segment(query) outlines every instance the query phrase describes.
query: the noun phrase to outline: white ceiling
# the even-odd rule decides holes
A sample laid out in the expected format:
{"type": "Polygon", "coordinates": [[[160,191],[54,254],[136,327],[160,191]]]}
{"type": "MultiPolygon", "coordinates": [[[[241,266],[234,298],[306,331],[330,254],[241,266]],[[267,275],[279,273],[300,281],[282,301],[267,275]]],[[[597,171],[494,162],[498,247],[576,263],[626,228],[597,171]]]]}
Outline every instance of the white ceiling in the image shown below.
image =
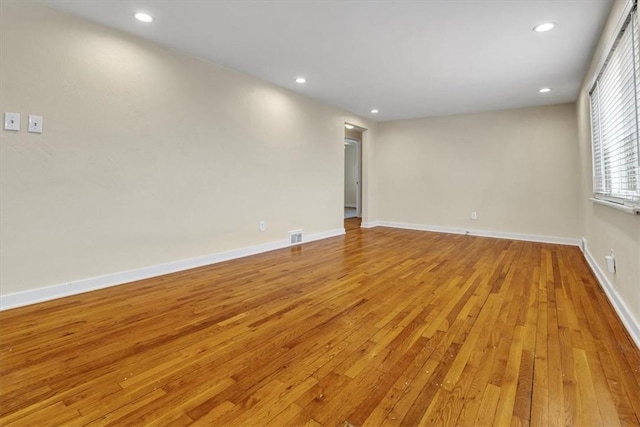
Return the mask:
{"type": "Polygon", "coordinates": [[[575,100],[592,52],[612,4],[610,0],[449,0],[402,1],[292,0],[225,1],[44,0],[47,4],[274,83],[327,103],[376,120],[386,120],[443,115],[570,102],[575,100]],[[146,11],[155,17],[154,24],[142,24],[131,17],[135,11],[146,11]],[[532,26],[547,21],[556,22],[556,29],[546,33],[533,33],[532,26]],[[538,89],[547,86],[554,88],[550,94],[539,94],[538,89]],[[304,76],[308,82],[301,86],[294,81],[297,76],[304,76]],[[376,116],[370,113],[372,107],[381,110],[376,116]]]}

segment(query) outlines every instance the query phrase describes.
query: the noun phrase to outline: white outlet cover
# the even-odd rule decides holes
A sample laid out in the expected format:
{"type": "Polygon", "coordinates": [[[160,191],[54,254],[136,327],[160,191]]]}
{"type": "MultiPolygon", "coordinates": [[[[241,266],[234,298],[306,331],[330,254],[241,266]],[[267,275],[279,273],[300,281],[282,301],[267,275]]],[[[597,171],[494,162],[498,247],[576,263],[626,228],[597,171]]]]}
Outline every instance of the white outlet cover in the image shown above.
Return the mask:
{"type": "Polygon", "coordinates": [[[43,117],[41,116],[29,115],[28,130],[28,132],[35,133],[42,133],[43,125],[43,117]]]}
{"type": "Polygon", "coordinates": [[[4,114],[4,130],[19,131],[20,129],[20,114],[18,113],[6,112],[4,114]]]}
{"type": "Polygon", "coordinates": [[[616,273],[615,260],[615,259],[613,255],[607,255],[609,256],[605,256],[607,267],[609,273],[616,273]]]}

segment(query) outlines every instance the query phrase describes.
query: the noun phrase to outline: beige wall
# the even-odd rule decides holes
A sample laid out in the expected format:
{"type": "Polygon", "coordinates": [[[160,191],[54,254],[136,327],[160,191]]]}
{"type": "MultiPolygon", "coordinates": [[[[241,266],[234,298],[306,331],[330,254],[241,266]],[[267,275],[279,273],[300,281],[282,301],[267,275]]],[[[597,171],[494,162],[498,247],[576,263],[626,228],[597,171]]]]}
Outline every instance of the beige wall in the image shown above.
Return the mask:
{"type": "Polygon", "coordinates": [[[344,186],[345,198],[344,200],[345,206],[350,206],[355,207],[357,200],[357,145],[347,144],[345,147],[345,178],[344,186]]]}
{"type": "Polygon", "coordinates": [[[577,222],[578,166],[577,160],[575,104],[560,105],[445,117],[405,120],[380,123],[378,127],[378,197],[379,220],[386,221],[440,227],[449,227],[578,239],[580,234],[577,222]],[[478,212],[478,220],[472,221],[469,214],[473,211],[478,212]]]}
{"type": "MultiPolygon", "coordinates": [[[[375,124],[248,76],[161,47],[32,2],[0,2],[0,109],[23,114],[21,132],[0,131],[1,187],[1,289],[2,295],[286,239],[288,230],[302,228],[307,235],[342,229],[343,206],[344,122],[350,122],[367,129],[364,164],[366,176],[373,176],[375,124]],[[44,134],[38,135],[25,132],[27,114],[44,115],[44,134]],[[258,220],[267,220],[267,232],[258,232],[258,220]]],[[[365,183],[365,218],[375,213],[373,182],[365,183]]]]}
{"type": "Polygon", "coordinates": [[[593,257],[633,319],[637,329],[640,325],[640,217],[632,215],[588,201],[593,191],[592,180],[591,134],[588,91],[598,71],[603,58],[607,55],[610,44],[615,37],[616,26],[623,15],[623,10],[627,1],[619,0],[615,3],[593,58],[578,99],[577,109],[580,174],[580,218],[581,232],[587,241],[587,250],[593,257]],[[605,258],[612,248],[614,250],[617,270],[615,274],[607,273],[605,258]]]}

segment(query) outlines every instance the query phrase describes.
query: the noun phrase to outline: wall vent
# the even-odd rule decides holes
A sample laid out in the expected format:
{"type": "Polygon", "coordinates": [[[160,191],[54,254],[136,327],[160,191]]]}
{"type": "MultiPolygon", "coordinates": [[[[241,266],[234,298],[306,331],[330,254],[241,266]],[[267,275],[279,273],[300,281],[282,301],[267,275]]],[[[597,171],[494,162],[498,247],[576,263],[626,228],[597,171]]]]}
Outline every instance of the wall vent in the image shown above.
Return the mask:
{"type": "Polygon", "coordinates": [[[301,230],[296,230],[292,231],[289,231],[289,244],[292,245],[301,244],[303,240],[303,231],[301,230]]]}

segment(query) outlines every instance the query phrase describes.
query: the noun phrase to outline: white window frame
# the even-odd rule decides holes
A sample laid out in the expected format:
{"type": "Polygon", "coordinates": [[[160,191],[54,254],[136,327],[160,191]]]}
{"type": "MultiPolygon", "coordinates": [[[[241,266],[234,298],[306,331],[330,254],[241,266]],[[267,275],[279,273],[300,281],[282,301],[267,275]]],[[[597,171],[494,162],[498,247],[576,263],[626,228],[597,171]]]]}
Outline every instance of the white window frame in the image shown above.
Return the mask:
{"type": "MultiPolygon", "coordinates": [[[[638,39],[639,34],[636,1],[631,1],[616,32],[616,36],[611,46],[608,50],[608,54],[589,92],[592,141],[593,201],[617,208],[629,213],[640,214],[640,69],[638,65],[640,59],[640,43],[638,39]],[[616,132],[618,138],[612,138],[609,134],[603,141],[601,116],[600,112],[610,104],[604,106],[601,97],[609,102],[613,99],[617,101],[616,92],[600,93],[600,81],[606,71],[612,57],[614,61],[629,61],[633,78],[633,101],[630,105],[632,109],[631,114],[626,115],[622,127],[632,130],[623,132],[616,132]],[[635,157],[635,161],[627,162],[623,168],[624,172],[614,170],[618,165],[609,164],[604,162],[604,158],[611,156],[613,151],[624,150],[635,157]],[[631,60],[619,55],[618,42],[622,39],[623,33],[631,30],[631,60]],[[635,144],[628,148],[629,144],[625,144],[625,139],[635,136],[635,144]],[[597,104],[598,111],[594,111],[594,103],[597,104]]],[[[607,122],[603,125],[611,127],[611,123],[607,122]]],[[[623,91],[622,87],[616,89],[623,91]]]]}

